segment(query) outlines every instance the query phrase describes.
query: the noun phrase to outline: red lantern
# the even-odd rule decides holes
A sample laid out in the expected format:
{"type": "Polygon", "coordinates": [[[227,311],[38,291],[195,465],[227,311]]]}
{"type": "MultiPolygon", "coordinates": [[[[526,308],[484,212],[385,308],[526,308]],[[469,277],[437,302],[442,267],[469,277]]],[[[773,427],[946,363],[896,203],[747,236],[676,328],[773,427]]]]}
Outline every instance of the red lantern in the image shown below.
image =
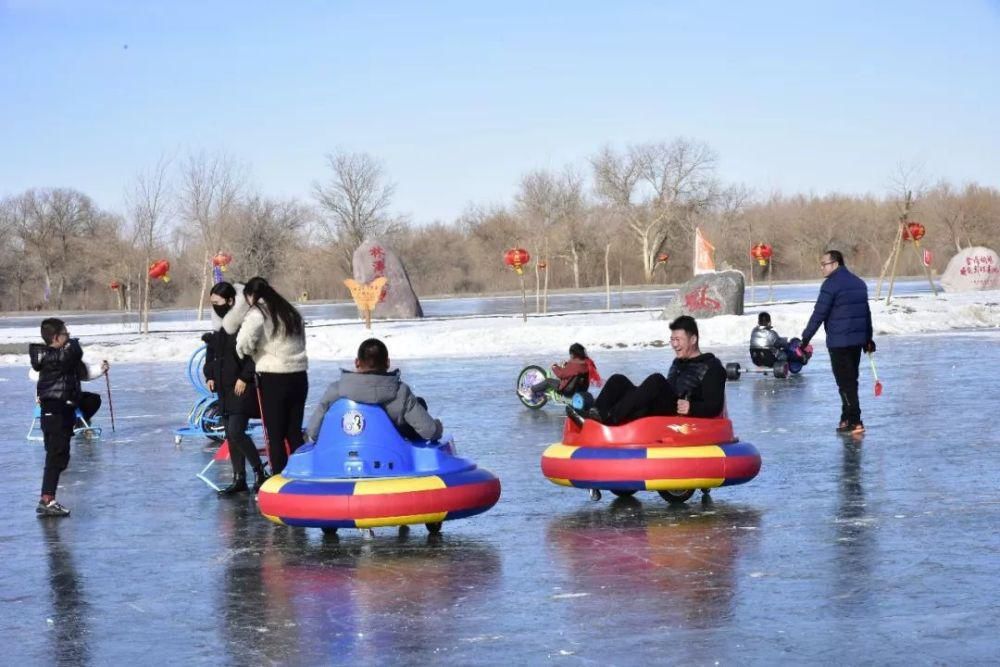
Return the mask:
{"type": "Polygon", "coordinates": [[[903,241],[908,240],[919,241],[925,236],[926,230],[922,224],[918,222],[908,222],[903,228],[901,233],[903,241]]]}
{"type": "Polygon", "coordinates": [[[114,280],[109,283],[109,288],[113,290],[117,290],[121,288],[121,284],[118,280],[114,280]]]}
{"type": "Polygon", "coordinates": [[[656,259],[656,263],[659,264],[663,263],[667,263],[669,259],[669,254],[664,252],[657,255],[656,259]]]}
{"type": "Polygon", "coordinates": [[[212,258],[212,263],[214,267],[218,267],[222,271],[226,271],[229,265],[232,261],[232,256],[231,254],[220,251],[212,258]]]}
{"type": "Polygon", "coordinates": [[[539,261],[538,264],[538,268],[541,270],[545,270],[547,267],[547,263],[543,261],[539,261]]]}
{"type": "Polygon", "coordinates": [[[153,279],[162,279],[165,284],[170,281],[169,271],[170,269],[170,262],[164,259],[153,261],[148,271],[148,276],[153,279]]]}
{"type": "Polygon", "coordinates": [[[772,246],[765,243],[760,243],[753,245],[750,251],[750,256],[758,262],[762,266],[766,266],[773,254],[772,246]]]}
{"type": "Polygon", "coordinates": [[[512,267],[519,275],[523,273],[523,267],[529,262],[530,258],[528,251],[522,248],[512,248],[507,250],[504,256],[504,261],[507,265],[512,267]]]}

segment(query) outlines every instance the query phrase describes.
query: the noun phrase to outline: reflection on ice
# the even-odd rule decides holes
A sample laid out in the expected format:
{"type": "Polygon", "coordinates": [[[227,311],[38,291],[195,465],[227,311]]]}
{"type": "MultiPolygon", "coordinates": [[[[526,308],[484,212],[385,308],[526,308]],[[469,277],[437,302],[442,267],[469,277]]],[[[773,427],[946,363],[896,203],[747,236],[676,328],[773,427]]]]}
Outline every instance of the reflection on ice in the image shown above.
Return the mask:
{"type": "MultiPolygon", "coordinates": [[[[315,539],[305,529],[274,529],[260,521],[251,507],[242,505],[220,522],[221,537],[229,546],[219,607],[224,613],[224,631],[230,651],[238,663],[285,662],[291,655],[308,663],[349,662],[377,662],[384,655],[409,655],[415,660],[425,651],[429,659],[442,641],[442,616],[458,605],[485,604],[499,582],[500,558],[494,546],[452,538],[409,537],[376,544],[356,541],[347,546],[336,539],[315,539]]],[[[448,622],[448,633],[473,632],[460,617],[448,622]]]]}
{"type": "Polygon", "coordinates": [[[669,506],[652,511],[644,511],[646,506],[634,497],[615,499],[608,509],[589,509],[556,518],[549,522],[546,537],[557,558],[565,565],[577,588],[593,595],[586,605],[574,607],[583,620],[602,609],[618,609],[621,623],[648,621],[660,628],[674,627],[701,628],[713,627],[733,617],[732,600],[738,588],[736,565],[741,552],[752,549],[757,538],[754,529],[760,525],[761,514],[755,509],[707,502],[679,508],[669,506]]]}

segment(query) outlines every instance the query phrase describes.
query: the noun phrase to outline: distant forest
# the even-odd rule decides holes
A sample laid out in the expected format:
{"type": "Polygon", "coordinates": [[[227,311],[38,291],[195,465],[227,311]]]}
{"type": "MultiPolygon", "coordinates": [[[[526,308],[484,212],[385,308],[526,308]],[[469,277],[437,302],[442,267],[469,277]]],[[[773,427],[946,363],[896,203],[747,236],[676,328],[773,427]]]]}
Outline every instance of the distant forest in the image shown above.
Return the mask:
{"type": "MultiPolygon", "coordinates": [[[[716,266],[751,270],[750,246],[758,242],[772,245],[774,280],[819,279],[818,256],[826,249],[841,249],[851,269],[870,277],[880,274],[892,247],[908,191],[912,195],[909,216],[927,227],[922,245],[933,252],[933,268],[940,272],[957,249],[973,245],[1000,247],[1000,191],[988,185],[919,182],[912,170],[886,175],[889,185],[881,195],[759,193],[718,179],[716,153],[706,144],[684,139],[599,149],[588,161],[558,171],[536,170],[523,175],[509,203],[471,203],[457,220],[418,223],[393,212],[394,183],[381,162],[370,154],[339,152],[327,155],[328,170],[313,184],[309,201],[270,198],[250,185],[247,167],[229,155],[200,153],[160,159],[124,185],[125,211],[111,211],[73,187],[32,188],[0,201],[0,311],[103,309],[199,305],[211,284],[211,258],[220,250],[234,257],[226,275],[238,281],[262,274],[291,299],[304,295],[313,300],[349,298],[343,279],[351,275],[350,254],[364,239],[381,238],[402,257],[418,295],[486,293],[520,288],[512,271],[502,263],[505,250],[519,244],[532,254],[526,273],[529,289],[551,289],[683,282],[691,277],[694,229],[698,226],[714,245],[716,266]],[[169,261],[171,281],[147,280],[148,266],[160,258],[169,261]]],[[[918,274],[921,270],[916,252],[901,255],[899,274],[918,274]]],[[[766,278],[756,266],[756,280],[766,278]]]]}

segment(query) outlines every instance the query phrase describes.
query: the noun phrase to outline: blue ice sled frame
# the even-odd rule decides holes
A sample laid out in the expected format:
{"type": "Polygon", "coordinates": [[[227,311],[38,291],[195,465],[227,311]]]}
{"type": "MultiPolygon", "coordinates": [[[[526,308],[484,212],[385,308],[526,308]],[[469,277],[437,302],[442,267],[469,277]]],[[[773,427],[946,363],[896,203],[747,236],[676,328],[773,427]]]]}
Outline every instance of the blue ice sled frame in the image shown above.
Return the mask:
{"type": "MultiPolygon", "coordinates": [[[[82,435],[93,441],[94,440],[101,440],[102,428],[98,426],[93,426],[84,417],[80,410],[76,407],[75,411],[76,421],[82,425],[74,427],[73,433],[74,437],[82,435]]],[[[43,441],[45,436],[41,433],[40,422],[42,414],[40,405],[36,404],[34,409],[32,421],[27,432],[26,439],[30,441],[43,441]]]]}
{"type": "Polygon", "coordinates": [[[360,478],[368,479],[444,475],[470,470],[476,467],[472,461],[458,457],[452,436],[445,434],[437,441],[409,440],[403,437],[382,406],[357,402],[346,398],[340,398],[328,407],[315,443],[302,444],[289,458],[282,476],[295,480],[315,480],[328,481],[333,479],[360,478]]]}
{"type": "MultiPolygon", "coordinates": [[[[207,353],[207,346],[203,345],[194,352],[189,360],[186,373],[189,382],[198,394],[198,398],[188,414],[186,426],[176,429],[174,439],[176,444],[180,444],[184,437],[201,437],[220,442],[224,439],[224,426],[222,418],[218,411],[218,396],[208,388],[201,370],[207,353]]],[[[249,424],[246,433],[252,437],[261,432],[260,420],[254,420],[249,424]]]]}

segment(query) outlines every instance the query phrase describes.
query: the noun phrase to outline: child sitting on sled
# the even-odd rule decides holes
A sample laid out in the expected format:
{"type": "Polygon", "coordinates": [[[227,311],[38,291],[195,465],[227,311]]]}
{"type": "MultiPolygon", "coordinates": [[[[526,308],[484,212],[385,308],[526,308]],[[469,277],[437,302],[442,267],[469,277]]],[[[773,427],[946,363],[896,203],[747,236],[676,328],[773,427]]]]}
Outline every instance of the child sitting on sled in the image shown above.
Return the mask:
{"type": "Polygon", "coordinates": [[[787,340],[779,336],[777,332],[773,330],[770,315],[766,312],[761,312],[758,316],[758,325],[751,331],[750,344],[750,354],[752,362],[757,366],[766,367],[772,367],[784,354],[784,350],[787,345],[787,340]]]}
{"type": "MultiPolygon", "coordinates": [[[[812,346],[801,346],[798,338],[787,339],[779,336],[777,332],[772,329],[770,313],[762,312],[758,316],[758,325],[751,331],[750,350],[751,361],[756,365],[762,367],[773,367],[780,362],[799,363],[803,365],[807,364],[812,354],[812,346]]],[[[792,372],[799,372],[796,368],[792,372]]]]}
{"type": "Polygon", "coordinates": [[[586,392],[592,383],[596,386],[602,385],[602,380],[592,359],[588,357],[584,346],[578,343],[570,345],[569,352],[570,358],[564,362],[552,365],[551,369],[555,377],[545,379],[529,388],[531,398],[552,389],[565,396],[586,392]]]}

